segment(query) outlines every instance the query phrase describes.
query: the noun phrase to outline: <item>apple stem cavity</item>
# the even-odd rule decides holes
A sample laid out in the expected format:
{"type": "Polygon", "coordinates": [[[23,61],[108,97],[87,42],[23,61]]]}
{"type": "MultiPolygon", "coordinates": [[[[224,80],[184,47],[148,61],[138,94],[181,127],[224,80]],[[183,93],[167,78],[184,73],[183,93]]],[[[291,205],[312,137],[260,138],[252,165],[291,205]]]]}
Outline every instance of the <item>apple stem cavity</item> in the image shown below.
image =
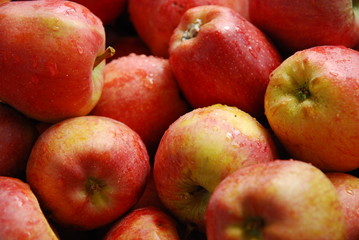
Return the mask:
{"type": "Polygon", "coordinates": [[[106,186],[103,182],[93,177],[89,177],[87,180],[85,185],[86,191],[89,194],[91,202],[94,204],[99,205],[105,205],[106,201],[107,203],[107,198],[105,197],[103,193],[104,189],[106,186]]]}
{"type": "Polygon", "coordinates": [[[100,55],[96,57],[94,64],[94,67],[92,68],[95,68],[104,60],[113,56],[115,53],[116,52],[114,48],[110,46],[106,48],[105,52],[100,55]]]}
{"type": "Polygon", "coordinates": [[[252,240],[258,239],[262,239],[262,230],[265,225],[265,223],[263,219],[259,217],[252,217],[248,219],[243,223],[243,227],[246,239],[254,239],[252,240]]]}
{"type": "Polygon", "coordinates": [[[202,24],[202,23],[201,19],[196,19],[195,22],[188,25],[186,30],[182,36],[181,40],[183,41],[191,39],[196,37],[199,31],[202,24]]]}
{"type": "Polygon", "coordinates": [[[308,87],[306,83],[305,85],[304,85],[299,88],[298,87],[297,98],[300,102],[302,102],[307,99],[311,96],[311,92],[310,92],[308,87]]]}

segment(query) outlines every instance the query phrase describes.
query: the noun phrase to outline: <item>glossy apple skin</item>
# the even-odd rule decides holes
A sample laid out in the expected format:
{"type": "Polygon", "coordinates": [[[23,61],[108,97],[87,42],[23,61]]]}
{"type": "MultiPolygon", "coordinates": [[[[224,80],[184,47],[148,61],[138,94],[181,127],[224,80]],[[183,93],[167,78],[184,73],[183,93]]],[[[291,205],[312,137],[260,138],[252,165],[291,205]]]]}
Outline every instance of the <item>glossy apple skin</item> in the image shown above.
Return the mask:
{"type": "Polygon", "coordinates": [[[206,215],[206,232],[208,240],[247,239],[281,239],[290,240],[294,239],[309,240],[313,239],[332,240],[345,240],[345,226],[344,215],[334,186],[321,170],[307,163],[296,160],[277,160],[271,162],[252,165],[238,170],[222,181],[217,187],[213,193],[208,204],[206,215]]]}
{"type": "Polygon", "coordinates": [[[105,46],[105,32],[101,21],[86,8],[79,4],[68,1],[13,1],[0,5],[0,35],[2,36],[0,44],[0,86],[0,99],[31,118],[47,122],[56,122],[69,117],[87,115],[99,99],[102,88],[102,73],[105,61],[93,69],[95,58],[104,52],[105,46]]]}
{"type": "Polygon", "coordinates": [[[170,240],[178,240],[180,239],[177,228],[177,222],[169,215],[161,210],[154,207],[145,207],[130,211],[127,215],[114,224],[104,238],[104,240],[128,240],[147,239],[170,240]]]}
{"type": "Polygon", "coordinates": [[[204,231],[204,214],[210,194],[221,180],[239,168],[260,162],[268,162],[276,158],[276,148],[267,130],[248,114],[236,108],[218,104],[207,107],[196,109],[182,116],[169,127],[162,138],[155,156],[153,172],[157,191],[162,202],[168,209],[184,223],[194,225],[200,230],[204,231]]]}
{"type": "Polygon", "coordinates": [[[27,183],[24,182],[17,178],[8,177],[4,176],[0,176],[0,231],[0,239],[23,240],[57,240],[58,238],[50,226],[40,207],[39,202],[27,183]]]}
{"type": "Polygon", "coordinates": [[[25,175],[26,164],[32,148],[38,136],[37,130],[33,121],[14,109],[7,105],[0,102],[0,137],[1,141],[0,146],[0,175],[14,177],[23,178],[25,175]]]}
{"type": "Polygon", "coordinates": [[[281,63],[281,58],[275,47],[271,44],[264,34],[239,14],[231,9],[218,6],[200,6],[188,10],[183,16],[180,23],[170,39],[169,60],[176,78],[186,98],[194,108],[203,107],[218,103],[235,106],[257,118],[263,117],[263,103],[264,95],[269,79],[269,74],[281,63]],[[202,23],[196,36],[186,40],[182,40],[189,24],[195,23],[196,19],[201,19],[202,23]]]}
{"type": "Polygon", "coordinates": [[[345,218],[346,222],[347,236],[346,240],[354,240],[359,239],[359,216],[358,212],[359,206],[359,178],[347,173],[339,172],[330,172],[326,174],[335,187],[338,193],[341,204],[344,209],[345,218]]]}
{"type": "Polygon", "coordinates": [[[93,229],[109,223],[122,215],[136,203],[143,192],[150,170],[149,159],[146,149],[138,134],[122,123],[109,118],[96,116],[83,116],[62,121],[52,126],[43,133],[33,147],[27,166],[27,180],[42,205],[48,210],[55,221],[63,225],[78,229],[93,229]]]}
{"type": "Polygon", "coordinates": [[[151,56],[131,54],[127,56],[117,58],[106,65],[104,71],[104,85],[102,95],[99,101],[91,113],[91,115],[99,115],[113,118],[124,123],[138,133],[144,142],[151,156],[153,156],[157,148],[159,142],[163,134],[170,124],[182,115],[190,110],[186,101],[180,95],[180,90],[167,59],[151,56]]]}
{"type": "Polygon", "coordinates": [[[113,22],[122,14],[123,14],[126,9],[127,5],[127,0],[99,0],[95,1],[91,0],[74,0],[74,2],[81,4],[86,7],[94,14],[101,19],[102,22],[105,26],[112,23],[113,22]]]}
{"type": "Polygon", "coordinates": [[[179,1],[175,0],[128,0],[128,9],[131,19],[136,30],[139,35],[149,47],[153,55],[168,58],[169,54],[168,55],[169,41],[174,30],[180,22],[180,19],[184,12],[190,8],[203,5],[218,5],[228,7],[240,12],[243,16],[247,16],[247,0],[183,0],[179,1]]]}
{"type": "Polygon", "coordinates": [[[289,3],[285,0],[252,0],[248,2],[248,8],[249,20],[255,25],[269,35],[277,45],[290,54],[296,51],[320,45],[343,45],[349,47],[353,47],[359,40],[359,24],[356,23],[355,17],[359,17],[353,11],[353,0],[338,0],[334,1],[318,0],[311,0],[307,1],[297,0],[293,0],[289,3]]]}
{"type": "Polygon", "coordinates": [[[338,171],[350,171],[359,168],[359,155],[357,149],[359,141],[359,103],[357,91],[359,87],[359,52],[345,47],[335,46],[319,46],[298,52],[285,60],[271,75],[265,98],[265,113],[272,130],[293,158],[309,162],[323,170],[338,171]]]}

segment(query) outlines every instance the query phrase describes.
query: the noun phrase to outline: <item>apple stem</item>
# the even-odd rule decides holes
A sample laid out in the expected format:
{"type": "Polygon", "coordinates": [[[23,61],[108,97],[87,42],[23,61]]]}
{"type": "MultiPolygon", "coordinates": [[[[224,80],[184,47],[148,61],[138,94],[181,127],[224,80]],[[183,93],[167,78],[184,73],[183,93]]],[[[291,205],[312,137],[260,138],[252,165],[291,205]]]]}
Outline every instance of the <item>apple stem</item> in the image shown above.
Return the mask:
{"type": "Polygon", "coordinates": [[[100,55],[96,57],[94,64],[94,67],[93,68],[97,67],[102,61],[113,56],[115,53],[116,52],[114,48],[110,46],[106,48],[105,52],[100,55]]]}
{"type": "Polygon", "coordinates": [[[201,19],[196,19],[195,22],[188,25],[186,30],[182,36],[182,41],[191,39],[192,38],[196,37],[200,29],[200,27],[202,24],[202,23],[201,19]]]}

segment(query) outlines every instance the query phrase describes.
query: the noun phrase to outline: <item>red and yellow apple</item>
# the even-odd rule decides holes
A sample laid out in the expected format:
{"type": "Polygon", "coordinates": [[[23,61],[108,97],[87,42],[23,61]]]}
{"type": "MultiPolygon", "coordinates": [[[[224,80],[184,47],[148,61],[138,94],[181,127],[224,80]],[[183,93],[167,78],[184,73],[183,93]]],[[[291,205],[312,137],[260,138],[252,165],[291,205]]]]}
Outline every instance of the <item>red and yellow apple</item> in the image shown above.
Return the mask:
{"type": "Polygon", "coordinates": [[[55,124],[42,133],[35,144],[29,158],[26,173],[26,178],[42,206],[48,211],[54,221],[64,226],[84,230],[94,229],[114,221],[131,208],[138,200],[142,194],[150,171],[149,157],[144,144],[137,133],[124,124],[113,119],[97,116],[82,116],[64,120],[55,124]]]}
{"type": "Polygon", "coordinates": [[[179,87],[172,73],[171,67],[167,59],[151,56],[131,54],[127,56],[117,58],[106,65],[104,69],[104,86],[100,100],[90,114],[109,117],[122,122],[138,133],[144,142],[150,155],[153,156],[157,148],[159,142],[164,132],[169,126],[174,121],[189,110],[187,103],[181,96],[179,87]]]}
{"type": "Polygon", "coordinates": [[[139,208],[128,212],[127,215],[115,222],[106,235],[102,240],[136,240],[141,239],[176,240],[180,240],[178,229],[178,225],[175,219],[171,216],[161,210],[154,207],[145,207],[143,208],[139,208]]]}
{"type": "Polygon", "coordinates": [[[203,108],[198,108],[185,114],[171,124],[164,134],[161,140],[155,156],[153,175],[159,197],[166,208],[185,224],[193,225],[200,230],[204,231],[204,215],[208,200],[215,187],[228,175],[238,169],[255,163],[272,161],[276,156],[276,148],[267,130],[256,120],[248,114],[234,107],[217,104],[203,108]]]}
{"type": "Polygon", "coordinates": [[[57,240],[58,238],[49,223],[42,210],[36,197],[30,188],[28,184],[17,178],[8,177],[4,176],[0,176],[0,239],[5,240],[57,240]]]}
{"type": "Polygon", "coordinates": [[[325,174],[330,180],[333,184],[336,189],[339,196],[339,199],[344,211],[346,224],[347,234],[346,240],[355,240],[359,239],[359,195],[359,178],[347,173],[341,172],[329,172],[325,174]]]}
{"type": "Polygon", "coordinates": [[[105,62],[101,60],[105,51],[105,32],[101,20],[83,6],[72,1],[58,1],[44,0],[42,1],[11,1],[0,6],[0,33],[1,37],[0,46],[0,100],[8,104],[29,117],[42,121],[51,122],[56,122],[69,117],[79,116],[88,114],[97,102],[101,94],[102,88],[102,73],[105,62]]]}
{"type": "Polygon", "coordinates": [[[258,239],[309,240],[317,239],[326,240],[344,240],[346,235],[345,222],[344,216],[336,190],[331,182],[321,170],[308,163],[296,160],[277,160],[272,162],[255,164],[239,169],[221,182],[214,191],[209,201],[206,213],[206,232],[208,240],[258,239]]]}
{"type": "Polygon", "coordinates": [[[276,69],[272,72],[265,96],[265,113],[272,130],[293,158],[311,163],[323,170],[338,171],[350,171],[359,167],[359,154],[358,150],[359,138],[359,100],[358,96],[359,82],[359,52],[342,46],[318,46],[298,52],[289,57],[276,69]]]}

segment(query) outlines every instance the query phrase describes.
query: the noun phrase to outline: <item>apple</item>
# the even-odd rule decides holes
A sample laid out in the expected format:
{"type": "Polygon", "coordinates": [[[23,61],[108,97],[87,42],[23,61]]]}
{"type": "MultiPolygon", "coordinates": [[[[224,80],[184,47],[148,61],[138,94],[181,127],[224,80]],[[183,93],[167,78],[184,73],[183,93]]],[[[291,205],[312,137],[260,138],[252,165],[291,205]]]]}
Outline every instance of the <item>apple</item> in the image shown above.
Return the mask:
{"type": "Polygon", "coordinates": [[[101,20],[83,6],[72,1],[60,1],[45,0],[41,1],[11,1],[0,6],[0,32],[1,36],[0,47],[0,100],[8,104],[29,117],[46,122],[56,122],[70,117],[87,115],[97,102],[101,94],[102,88],[102,74],[105,63],[104,58],[112,54],[111,49],[105,52],[105,32],[101,20]]]}
{"type": "Polygon", "coordinates": [[[272,161],[276,156],[276,148],[267,130],[257,120],[238,108],[224,105],[218,104],[195,109],[185,114],[171,124],[164,134],[161,140],[155,156],[153,171],[154,180],[159,197],[166,208],[185,224],[192,225],[197,229],[204,231],[204,214],[209,197],[217,185],[228,175],[238,169],[255,163],[272,161]]]}
{"type": "Polygon", "coordinates": [[[94,14],[101,19],[101,20],[105,26],[110,24],[114,22],[120,15],[124,13],[127,7],[127,1],[129,0],[96,0],[98,1],[90,0],[72,0],[77,3],[81,4],[86,7],[94,14]]]}
{"type": "Polygon", "coordinates": [[[57,240],[58,238],[46,218],[40,207],[39,202],[27,183],[24,182],[17,178],[4,176],[0,176],[0,221],[1,225],[0,230],[0,239],[22,240],[57,240]]]}
{"type": "Polygon", "coordinates": [[[139,208],[131,211],[125,216],[116,222],[110,229],[103,239],[106,240],[126,240],[149,239],[158,239],[179,240],[178,225],[175,219],[166,213],[154,207],[146,207],[142,208],[139,208]]]}
{"type": "Polygon", "coordinates": [[[185,113],[189,111],[188,103],[180,96],[180,90],[171,70],[168,59],[165,59],[153,56],[130,54],[130,55],[118,58],[107,64],[104,69],[104,84],[101,98],[90,114],[109,117],[120,121],[128,126],[138,133],[145,144],[150,155],[153,156],[162,135],[172,122],[185,113]]]}
{"type": "Polygon", "coordinates": [[[218,103],[235,106],[257,118],[263,118],[263,101],[266,88],[269,81],[269,75],[281,62],[281,57],[265,35],[237,12],[229,8],[218,6],[200,6],[189,9],[182,17],[180,23],[174,31],[170,41],[169,58],[174,74],[185,97],[194,108],[203,107],[218,103]]]}
{"type": "Polygon", "coordinates": [[[297,52],[288,58],[277,68],[272,72],[265,96],[265,113],[272,130],[293,158],[311,163],[323,170],[330,171],[349,171],[359,168],[359,153],[357,149],[359,141],[359,100],[358,96],[359,80],[359,52],[342,46],[318,46],[297,52]]]}
{"type": "Polygon", "coordinates": [[[96,116],[81,116],[61,121],[53,125],[40,135],[31,152],[26,171],[26,178],[40,202],[49,213],[54,221],[66,227],[83,230],[91,230],[107,224],[115,220],[131,208],[138,200],[143,192],[150,170],[149,157],[143,143],[138,134],[124,124],[111,118],[96,116]]]}
{"type": "Polygon", "coordinates": [[[0,140],[1,138],[0,147],[0,176],[7,176],[23,178],[25,175],[26,164],[32,148],[38,136],[38,133],[32,120],[22,114],[9,106],[0,102],[0,140]]]}
{"type": "Polygon", "coordinates": [[[296,160],[276,160],[266,163],[254,164],[238,170],[225,178],[217,187],[210,198],[205,216],[206,222],[206,233],[208,240],[251,239],[261,239],[310,240],[314,239],[329,240],[345,240],[345,223],[344,216],[337,193],[332,183],[321,170],[308,163],[296,160]]]}
{"type": "Polygon", "coordinates": [[[270,36],[276,44],[289,54],[296,51],[320,45],[343,45],[348,47],[352,47],[359,42],[359,22],[356,20],[359,16],[359,2],[356,0],[335,0],[331,1],[323,0],[309,1],[295,0],[291,0],[289,4],[287,0],[252,0],[248,2],[248,15],[251,22],[270,36]]]}
{"type": "Polygon", "coordinates": [[[132,22],[137,33],[149,47],[153,55],[168,58],[169,54],[168,51],[170,38],[174,30],[179,23],[181,17],[185,11],[193,7],[204,5],[219,5],[231,8],[245,16],[247,16],[248,6],[247,0],[128,0],[128,11],[132,22]]]}
{"type": "Polygon", "coordinates": [[[341,172],[327,172],[326,175],[334,185],[338,193],[341,204],[344,209],[345,218],[346,222],[347,236],[346,240],[355,240],[359,239],[359,195],[359,178],[347,173],[341,172]]]}

